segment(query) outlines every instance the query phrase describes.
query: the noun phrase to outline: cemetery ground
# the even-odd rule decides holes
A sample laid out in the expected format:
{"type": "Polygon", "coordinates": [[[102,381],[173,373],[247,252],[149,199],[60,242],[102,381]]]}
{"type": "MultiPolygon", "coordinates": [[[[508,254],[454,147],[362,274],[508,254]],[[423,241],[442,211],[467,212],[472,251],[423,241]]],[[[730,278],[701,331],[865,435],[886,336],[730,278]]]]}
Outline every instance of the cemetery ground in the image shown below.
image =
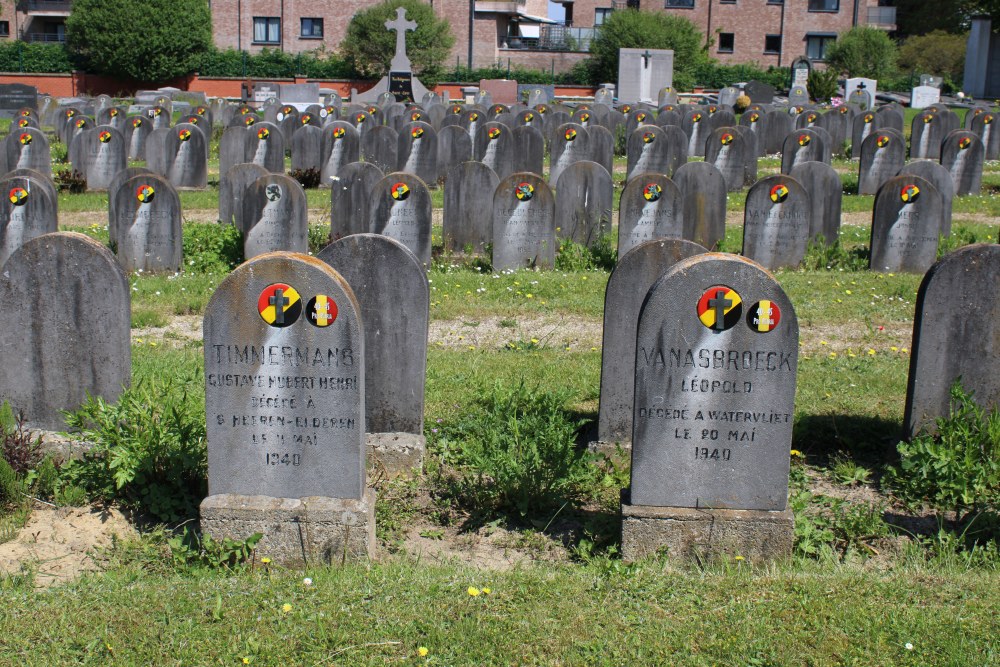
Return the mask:
{"type": "MultiPolygon", "coordinates": [[[[20,559],[21,568],[0,579],[0,661],[22,664],[466,664],[975,665],[998,664],[1000,558],[993,540],[998,518],[988,510],[963,523],[947,503],[920,502],[895,479],[918,275],[868,272],[867,248],[873,196],[845,195],[840,247],[810,249],[802,269],[774,273],[796,307],[801,337],[789,504],[795,512],[795,555],[789,562],[763,564],[741,559],[684,566],[663,557],[628,565],[618,558],[620,489],[629,484],[628,457],[585,455],[598,410],[604,290],[614,255],[612,243],[596,250],[564,245],[554,271],[494,273],[479,260],[439,255],[431,267],[431,319],[425,418],[428,453],[423,474],[412,480],[390,480],[374,467],[379,558],[370,564],[291,571],[276,569],[258,552],[243,566],[229,568],[251,544],[214,544],[201,553],[180,535],[204,494],[204,412],[200,319],[214,290],[241,255],[239,237],[214,223],[218,188],[182,194],[185,271],[176,275],[132,275],[132,384],[116,408],[95,406],[96,423],[85,436],[117,462],[99,478],[80,476],[56,489],[53,504],[83,507],[55,509],[40,504],[5,519],[0,537],[11,539],[21,521],[49,512],[67,515],[65,542],[89,509],[115,526],[110,507],[120,507],[143,533],[105,542],[87,561],[98,572],[53,582],[54,554],[20,559]],[[116,488],[114,472],[140,474],[116,488]]],[[[953,231],[940,254],[970,242],[997,241],[1000,214],[1000,164],[987,163],[982,195],[956,198],[953,231]]],[[[107,242],[105,194],[60,195],[60,225],[107,242]]],[[[310,250],[322,248],[328,190],[309,190],[310,250]]],[[[729,195],[727,233],[720,250],[738,252],[744,192],[729,195]]],[[[857,187],[856,162],[834,161],[849,194],[857,187]]],[[[0,551],[32,543],[31,523],[0,551]]],[[[761,159],[761,176],[778,171],[777,159],[761,159]]],[[[616,201],[624,180],[624,162],[616,162],[616,201]]],[[[435,226],[435,253],[442,246],[440,223],[435,226]]]]}

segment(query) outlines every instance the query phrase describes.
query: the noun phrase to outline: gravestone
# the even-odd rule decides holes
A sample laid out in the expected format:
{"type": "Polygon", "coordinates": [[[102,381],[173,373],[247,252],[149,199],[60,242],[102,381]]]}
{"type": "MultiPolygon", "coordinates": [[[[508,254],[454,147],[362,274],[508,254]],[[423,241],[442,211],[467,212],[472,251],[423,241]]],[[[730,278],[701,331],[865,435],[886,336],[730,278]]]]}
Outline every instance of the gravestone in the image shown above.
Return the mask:
{"type": "Polygon", "coordinates": [[[627,561],[665,550],[674,558],[706,560],[737,555],[755,561],[791,555],[794,519],[787,502],[798,349],[798,324],[793,305],[768,271],[744,258],[710,252],[679,261],[652,287],[639,314],[635,366],[631,486],[622,503],[622,553],[627,561]]]}
{"type": "Polygon", "coordinates": [[[424,267],[429,267],[431,261],[432,205],[429,190],[420,178],[412,174],[401,172],[395,172],[386,175],[376,183],[370,195],[369,212],[369,228],[370,232],[384,235],[401,242],[413,253],[424,267]]]}
{"type": "Polygon", "coordinates": [[[419,121],[406,123],[397,137],[397,171],[415,175],[425,184],[436,187],[438,175],[437,155],[438,157],[437,134],[431,125],[419,121]]]}
{"type": "Polygon", "coordinates": [[[469,250],[476,254],[483,253],[492,241],[492,216],[483,216],[483,201],[491,200],[500,179],[492,169],[481,162],[469,161],[453,166],[445,181],[443,208],[443,229],[444,249],[449,252],[465,252],[469,250]]]}
{"type": "Polygon", "coordinates": [[[404,103],[423,100],[429,91],[413,74],[411,64],[406,52],[406,42],[405,33],[413,31],[417,28],[417,23],[406,18],[406,9],[398,6],[395,20],[385,22],[386,29],[395,32],[395,52],[389,67],[389,71],[373,88],[359,95],[355,93],[352,97],[353,102],[373,102],[386,92],[390,93],[395,101],[404,103]]]}
{"type": "Polygon", "coordinates": [[[385,126],[376,126],[361,135],[360,148],[360,153],[364,161],[374,165],[384,173],[394,171],[398,161],[397,147],[399,143],[399,134],[395,129],[385,126]]]}
{"type": "Polygon", "coordinates": [[[177,192],[167,180],[154,174],[140,174],[125,180],[114,193],[109,191],[109,199],[113,196],[116,220],[114,240],[119,261],[128,273],[139,271],[145,273],[178,272],[182,265],[181,205],[177,192]]]}
{"type": "Polygon", "coordinates": [[[4,371],[0,378],[0,400],[9,402],[15,414],[23,411],[29,429],[66,430],[63,410],[76,410],[92,396],[114,403],[123,388],[129,385],[131,373],[130,316],[129,282],[111,252],[97,241],[78,233],[57,232],[40,236],[27,241],[11,254],[0,273],[0,305],[6,314],[0,323],[0,337],[4,342],[4,371]],[[77,314],[69,326],[65,317],[51,317],[53,306],[63,313],[77,314]]]}
{"type": "Polygon", "coordinates": [[[617,89],[619,100],[630,103],[646,101],[653,102],[659,90],[673,86],[673,68],[674,54],[673,50],[659,49],[619,48],[617,89]]]}
{"type": "Polygon", "coordinates": [[[826,111],[820,115],[817,124],[827,130],[831,134],[833,152],[838,155],[851,155],[845,148],[845,144],[850,137],[852,127],[851,108],[845,105],[826,111]]]}
{"type": "Polygon", "coordinates": [[[7,118],[11,118],[19,110],[26,107],[33,109],[38,109],[38,89],[34,86],[17,83],[9,83],[5,84],[0,84],[0,117],[7,118]]]}
{"type": "Polygon", "coordinates": [[[722,174],[728,192],[737,192],[743,189],[746,176],[746,166],[749,158],[756,161],[756,157],[752,154],[752,147],[748,145],[746,138],[733,127],[722,127],[713,131],[706,142],[705,153],[705,162],[714,166],[722,174]]]}
{"type": "Polygon", "coordinates": [[[756,103],[768,105],[773,103],[776,92],[775,88],[769,84],[755,80],[747,83],[744,87],[744,92],[750,99],[752,103],[756,103]]]}
{"type": "Polygon", "coordinates": [[[746,159],[744,173],[744,186],[749,186],[756,182],[758,169],[757,157],[758,153],[757,146],[758,137],[750,128],[740,125],[733,128],[736,132],[735,134],[742,138],[745,145],[744,155],[746,159]]]}
{"type": "Polygon", "coordinates": [[[985,156],[985,149],[977,134],[967,130],[955,130],[946,136],[941,147],[941,163],[951,174],[956,196],[980,194],[985,156]]]}
{"type": "Polygon", "coordinates": [[[694,242],[713,251],[725,235],[726,203],[726,182],[720,171],[711,164],[703,162],[690,162],[683,165],[674,173],[673,180],[679,189],[683,200],[684,239],[694,242]]]}
{"type": "Polygon", "coordinates": [[[331,182],[331,196],[330,217],[331,223],[330,240],[335,241],[347,235],[370,232],[370,200],[376,184],[383,178],[384,173],[371,163],[363,162],[356,162],[346,165],[341,171],[341,175],[331,182]]]}
{"type": "Polygon", "coordinates": [[[937,112],[926,110],[914,117],[911,126],[910,159],[932,159],[939,160],[941,156],[941,144],[944,138],[944,124],[940,119],[937,112]]]}
{"type": "Polygon", "coordinates": [[[588,129],[588,139],[590,147],[590,160],[604,167],[609,173],[613,173],[614,169],[615,145],[615,138],[608,129],[600,125],[596,125],[588,129]]]}
{"type": "Polygon", "coordinates": [[[550,153],[550,168],[549,181],[550,185],[556,185],[561,174],[569,165],[582,160],[590,160],[592,156],[590,147],[588,130],[577,124],[571,123],[565,123],[556,130],[551,142],[550,153]]]}
{"type": "Polygon", "coordinates": [[[997,160],[1000,156],[1000,131],[997,126],[998,115],[990,111],[980,114],[973,118],[970,128],[972,132],[978,136],[985,148],[985,160],[997,160]]]}
{"type": "Polygon", "coordinates": [[[595,162],[585,160],[574,163],[565,168],[559,177],[556,188],[555,211],[556,236],[561,239],[568,239],[576,243],[591,247],[599,243],[602,237],[610,233],[613,204],[613,182],[608,171],[595,162]]]}
{"type": "Polygon", "coordinates": [[[540,84],[518,84],[518,95],[519,99],[526,99],[526,104],[530,109],[540,104],[547,104],[555,98],[555,89],[554,85],[540,84]]]}
{"type": "Polygon", "coordinates": [[[2,266],[14,251],[28,241],[44,234],[56,232],[58,227],[56,201],[52,192],[41,177],[23,176],[13,176],[8,173],[0,179],[0,193],[5,193],[6,197],[0,200],[0,266],[2,266]]]}
{"type": "Polygon", "coordinates": [[[7,170],[22,168],[31,169],[40,173],[49,178],[52,176],[50,146],[46,134],[39,129],[28,127],[13,131],[6,138],[4,146],[7,170]]]}
{"type": "Polygon", "coordinates": [[[912,88],[910,107],[916,109],[923,109],[931,105],[938,104],[941,99],[941,93],[940,88],[932,86],[922,85],[912,88]]]}
{"type": "Polygon", "coordinates": [[[146,141],[152,129],[152,125],[146,119],[141,116],[133,116],[127,120],[123,134],[128,147],[128,159],[138,161],[145,160],[145,154],[146,141]]]}
{"type": "Polygon", "coordinates": [[[675,156],[671,154],[671,145],[666,139],[666,134],[662,128],[655,126],[643,126],[635,130],[628,138],[626,149],[627,159],[626,180],[630,179],[639,173],[648,172],[667,174],[671,173],[677,161],[675,156]]]}
{"type": "Polygon", "coordinates": [[[244,129],[244,140],[245,144],[243,157],[239,162],[250,162],[261,165],[271,173],[280,174],[284,173],[285,149],[285,140],[278,126],[268,122],[259,122],[244,129]]]}
{"type": "Polygon", "coordinates": [[[851,122],[851,152],[850,156],[852,159],[860,157],[863,143],[867,138],[877,131],[879,125],[876,120],[876,113],[869,111],[858,114],[854,116],[851,122]]]}
{"type": "Polygon", "coordinates": [[[808,78],[812,70],[812,61],[808,58],[804,56],[800,56],[793,61],[791,65],[791,87],[806,87],[808,83],[808,78]]]}
{"type": "Polygon", "coordinates": [[[821,114],[818,109],[809,109],[796,116],[795,123],[795,129],[801,129],[816,127],[820,122],[821,114]]]}
{"type": "Polygon", "coordinates": [[[875,194],[883,182],[896,175],[905,164],[905,146],[903,140],[889,131],[882,130],[868,136],[862,144],[859,168],[859,194],[875,194]]]}
{"type": "Polygon", "coordinates": [[[219,538],[244,539],[257,532],[264,534],[258,546],[278,564],[291,565],[369,558],[374,552],[374,492],[366,487],[364,434],[365,406],[365,344],[358,303],[346,280],[318,259],[291,253],[272,253],[251,260],[236,269],[220,285],[206,308],[204,323],[209,496],[201,503],[201,528],[219,538]]]}
{"type": "Polygon", "coordinates": [[[735,104],[740,94],[739,90],[731,86],[727,86],[719,90],[718,103],[720,106],[733,107],[735,104]]]}
{"type": "Polygon", "coordinates": [[[761,112],[754,110],[748,110],[740,116],[740,127],[745,127],[755,135],[757,149],[754,157],[762,157],[765,153],[765,140],[764,136],[767,119],[761,112]]]}
{"type": "Polygon", "coordinates": [[[633,428],[634,373],[636,353],[635,343],[639,313],[646,295],[663,274],[679,261],[707,251],[697,244],[677,239],[655,239],[642,242],[627,252],[623,252],[608,280],[605,298],[601,367],[600,398],[597,442],[590,443],[591,450],[609,450],[617,443],[626,448],[630,448],[633,428]]]}
{"type": "Polygon", "coordinates": [[[745,205],[742,255],[770,270],[786,267],[796,269],[804,258],[810,238],[810,216],[812,211],[809,195],[799,182],[787,175],[776,175],[763,178],[749,189],[745,205]]]}
{"type": "Polygon", "coordinates": [[[877,80],[860,77],[855,78],[848,78],[845,83],[845,94],[848,102],[856,105],[863,111],[873,109],[875,105],[877,90],[877,80]]]}
{"type": "Polygon", "coordinates": [[[997,289],[1000,260],[1000,245],[984,243],[965,246],[947,255],[932,266],[922,280],[917,296],[904,420],[905,437],[912,438],[923,430],[935,431],[935,420],[950,415],[952,385],[958,380],[974,402],[988,412],[1000,408],[1000,379],[996,369],[997,348],[1000,301],[997,289]]]}
{"type": "Polygon", "coordinates": [[[939,236],[942,232],[943,200],[940,194],[929,181],[910,173],[885,180],[876,195],[872,217],[869,267],[872,271],[922,273],[931,268],[937,257],[939,236]]]}
{"type": "Polygon", "coordinates": [[[676,110],[661,109],[658,114],[655,120],[655,124],[661,127],[674,126],[681,127],[681,116],[676,110]]]}
{"type": "Polygon", "coordinates": [[[789,175],[803,186],[809,197],[811,211],[809,217],[809,239],[821,237],[827,246],[832,246],[838,242],[841,219],[843,187],[838,173],[828,164],[820,162],[803,162],[792,168],[789,175]]]}
{"type": "Polygon", "coordinates": [[[943,210],[941,234],[946,237],[950,236],[952,221],[952,207],[955,194],[954,185],[950,172],[938,163],[930,160],[918,160],[909,162],[900,170],[899,175],[909,174],[919,176],[929,181],[942,197],[943,210]]]}
{"type": "Polygon", "coordinates": [[[247,226],[242,222],[243,206],[246,191],[259,177],[266,176],[269,172],[259,165],[251,163],[241,163],[230,168],[221,176],[219,184],[219,222],[223,224],[234,224],[241,230],[247,226]]]}
{"type": "Polygon", "coordinates": [[[465,130],[457,125],[441,128],[438,134],[438,169],[440,174],[446,175],[457,165],[472,159],[473,144],[472,139],[465,130]]]}
{"type": "Polygon", "coordinates": [[[657,106],[662,107],[666,105],[678,105],[678,96],[676,90],[670,85],[667,86],[660,88],[657,94],[657,106]]]}
{"type": "Polygon", "coordinates": [[[529,172],[541,175],[543,170],[545,144],[545,140],[541,130],[534,126],[517,126],[513,131],[516,146],[514,168],[516,172],[529,172]]]}
{"type": "Polygon", "coordinates": [[[307,200],[304,191],[299,183],[286,175],[270,173],[258,178],[246,188],[242,206],[242,229],[244,240],[244,256],[249,259],[273,251],[308,252],[307,200]]]}
{"type": "Polygon", "coordinates": [[[202,189],[207,187],[207,142],[204,134],[195,126],[187,124],[181,124],[170,129],[165,139],[164,149],[167,162],[165,175],[174,187],[180,189],[202,189]]]}
{"type": "Polygon", "coordinates": [[[360,139],[357,130],[349,123],[341,121],[333,121],[322,129],[321,149],[321,185],[330,186],[333,178],[339,176],[342,169],[351,163],[360,161],[360,139]]]}
{"type": "Polygon", "coordinates": [[[808,91],[805,85],[793,85],[789,92],[788,99],[789,104],[794,107],[808,105],[810,102],[808,91]]]}
{"type": "Polygon", "coordinates": [[[423,433],[424,403],[429,314],[429,286],[426,271],[415,256],[399,241],[377,234],[351,235],[332,243],[319,253],[318,258],[335,269],[350,284],[358,303],[365,340],[365,429],[368,453],[391,477],[421,469],[426,445],[423,433]]]}
{"type": "Polygon", "coordinates": [[[683,214],[683,200],[677,185],[662,173],[639,173],[627,182],[619,201],[618,256],[622,257],[631,249],[651,240],[664,239],[681,239],[684,233],[683,214]]]}
{"type": "Polygon", "coordinates": [[[786,137],[781,151],[782,155],[781,174],[790,174],[793,168],[805,162],[817,162],[830,163],[830,151],[825,138],[823,135],[828,134],[821,128],[814,130],[805,128],[790,132],[786,137]]]}
{"type": "Polygon", "coordinates": [[[487,122],[478,128],[473,142],[474,160],[481,162],[493,170],[499,178],[504,178],[515,171],[514,164],[517,147],[512,130],[504,124],[495,122],[487,122]]]}
{"type": "Polygon", "coordinates": [[[88,190],[106,190],[115,174],[127,166],[127,150],[122,134],[110,126],[96,126],[79,135],[80,169],[86,179],[88,190]]]}
{"type": "Polygon", "coordinates": [[[681,126],[688,138],[687,155],[703,157],[705,153],[705,142],[712,130],[712,124],[706,112],[699,107],[684,113],[681,122],[681,126]]]}
{"type": "Polygon", "coordinates": [[[499,182],[493,196],[493,248],[492,265],[495,272],[525,268],[550,269],[554,267],[556,242],[555,235],[554,200],[549,186],[539,175],[528,173],[515,173],[499,182]]]}
{"type": "Polygon", "coordinates": [[[481,79],[479,83],[480,90],[490,93],[494,103],[497,103],[509,105],[518,103],[520,100],[518,93],[518,85],[516,81],[504,79],[481,79]]]}
{"type": "Polygon", "coordinates": [[[765,154],[781,154],[786,136],[794,130],[794,119],[783,111],[775,110],[766,113],[763,134],[758,134],[758,141],[763,140],[763,150],[765,154]]]}
{"type": "Polygon", "coordinates": [[[325,182],[322,178],[322,166],[323,130],[316,126],[310,125],[305,125],[298,128],[291,137],[291,171],[297,171],[315,170],[321,174],[321,184],[325,185],[329,183],[329,178],[325,182]]]}

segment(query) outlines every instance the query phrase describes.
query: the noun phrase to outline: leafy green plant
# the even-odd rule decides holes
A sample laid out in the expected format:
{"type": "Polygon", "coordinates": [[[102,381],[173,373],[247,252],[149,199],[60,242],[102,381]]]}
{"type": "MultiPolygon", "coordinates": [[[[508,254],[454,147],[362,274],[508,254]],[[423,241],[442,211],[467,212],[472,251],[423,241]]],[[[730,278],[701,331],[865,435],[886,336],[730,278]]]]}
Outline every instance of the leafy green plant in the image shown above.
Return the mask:
{"type": "Polygon", "coordinates": [[[838,88],[838,78],[836,70],[824,70],[814,69],[808,74],[807,87],[810,97],[818,102],[826,103],[837,94],[838,88]]]}
{"type": "Polygon", "coordinates": [[[817,235],[809,244],[802,265],[806,270],[829,270],[862,271],[867,269],[868,263],[868,249],[864,247],[845,248],[839,240],[832,244],[827,244],[824,237],[817,235]]]}
{"type": "Polygon", "coordinates": [[[840,483],[846,485],[862,485],[870,482],[871,471],[866,468],[847,458],[842,456],[838,456],[834,458],[831,472],[834,478],[840,483]]]}
{"type": "Polygon", "coordinates": [[[564,407],[569,394],[563,392],[549,392],[529,387],[523,382],[511,387],[498,382],[472,409],[453,425],[444,428],[444,438],[460,445],[459,463],[465,466],[459,486],[462,496],[470,500],[474,510],[484,514],[511,512],[522,518],[549,514],[580,497],[582,485],[593,477],[588,454],[575,446],[576,433],[583,424],[574,420],[564,407]]]}
{"type": "Polygon", "coordinates": [[[252,561],[257,545],[264,535],[255,533],[244,540],[235,540],[228,538],[217,540],[206,533],[198,534],[185,527],[181,533],[169,538],[167,542],[174,565],[181,569],[207,568],[212,569],[238,569],[252,561]]]}
{"type": "Polygon", "coordinates": [[[14,416],[12,406],[5,400],[0,407],[0,437],[2,437],[2,448],[0,454],[5,462],[9,464],[16,474],[23,476],[42,460],[40,435],[33,437],[26,427],[23,414],[14,416]]]}
{"type": "Polygon", "coordinates": [[[1000,501],[1000,411],[995,409],[987,413],[957,381],[950,390],[951,408],[948,416],[937,419],[933,432],[924,431],[908,442],[900,442],[897,447],[900,458],[899,467],[889,467],[887,478],[889,485],[906,500],[918,502],[923,501],[940,510],[954,510],[957,516],[974,514],[1000,501]]]}
{"type": "Polygon", "coordinates": [[[57,188],[60,192],[67,192],[71,194],[80,194],[86,191],[87,184],[86,179],[83,174],[74,169],[69,168],[56,171],[55,180],[57,188]]]}
{"type": "Polygon", "coordinates": [[[882,80],[887,78],[895,72],[897,59],[897,47],[884,30],[870,26],[857,26],[840,35],[836,41],[827,48],[826,56],[830,69],[839,73],[845,73],[853,77],[867,77],[882,80]]]}
{"type": "Polygon", "coordinates": [[[557,251],[555,265],[557,270],[568,271],[599,270],[612,270],[618,260],[611,234],[602,235],[591,247],[576,243],[569,239],[562,239],[557,251]]]}
{"type": "Polygon", "coordinates": [[[199,273],[216,272],[227,273],[243,261],[243,239],[239,229],[232,225],[224,225],[187,222],[183,225],[182,232],[183,255],[185,264],[185,270],[199,273]]]}
{"type": "Polygon", "coordinates": [[[68,462],[60,472],[63,482],[84,488],[94,497],[122,502],[162,522],[175,522],[197,516],[198,504],[207,492],[206,474],[205,421],[203,404],[193,399],[191,392],[201,384],[198,377],[140,381],[135,387],[124,390],[116,403],[110,403],[99,397],[92,397],[78,410],[66,415],[68,429],[81,431],[81,438],[94,443],[94,448],[81,459],[68,462]]]}

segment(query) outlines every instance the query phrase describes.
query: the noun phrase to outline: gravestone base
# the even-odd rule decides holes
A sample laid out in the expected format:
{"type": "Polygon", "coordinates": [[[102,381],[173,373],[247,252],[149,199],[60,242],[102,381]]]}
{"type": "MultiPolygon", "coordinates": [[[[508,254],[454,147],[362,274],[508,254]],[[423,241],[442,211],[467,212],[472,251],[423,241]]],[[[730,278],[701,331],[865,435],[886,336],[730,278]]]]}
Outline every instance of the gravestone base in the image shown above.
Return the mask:
{"type": "Polygon", "coordinates": [[[790,509],[779,511],[707,509],[627,505],[623,493],[622,514],[622,557],[627,562],[638,560],[664,551],[672,559],[695,560],[702,563],[723,558],[730,560],[737,555],[753,562],[781,559],[791,556],[794,532],[794,516],[790,509]]]}
{"type": "Polygon", "coordinates": [[[630,440],[618,441],[609,441],[596,440],[588,442],[587,448],[589,453],[599,456],[605,456],[616,462],[629,462],[631,458],[632,444],[630,440]]]}
{"type": "Polygon", "coordinates": [[[383,471],[390,479],[403,476],[410,477],[420,473],[426,449],[426,441],[425,436],[402,432],[387,432],[385,433],[366,433],[366,444],[368,460],[375,467],[376,471],[383,471]]]}
{"type": "Polygon", "coordinates": [[[360,500],[322,497],[317,496],[298,499],[222,494],[207,497],[200,505],[201,530],[217,539],[227,538],[243,540],[255,533],[264,534],[257,546],[257,554],[285,567],[300,567],[317,564],[339,564],[346,561],[358,561],[372,559],[375,553],[375,491],[369,487],[360,500]]]}

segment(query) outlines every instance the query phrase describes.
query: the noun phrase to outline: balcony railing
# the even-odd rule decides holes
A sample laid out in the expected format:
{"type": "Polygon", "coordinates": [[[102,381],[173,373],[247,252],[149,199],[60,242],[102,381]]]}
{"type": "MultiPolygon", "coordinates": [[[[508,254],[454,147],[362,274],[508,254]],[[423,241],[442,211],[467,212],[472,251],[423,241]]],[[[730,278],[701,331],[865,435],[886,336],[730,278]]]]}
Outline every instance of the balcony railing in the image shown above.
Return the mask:
{"type": "Polygon", "coordinates": [[[65,34],[47,33],[34,32],[30,33],[25,33],[23,36],[24,41],[29,42],[56,42],[61,43],[66,41],[65,34]]]}
{"type": "Polygon", "coordinates": [[[526,0],[475,0],[475,12],[492,12],[504,14],[515,14],[526,6],[526,0]]]}
{"type": "Polygon", "coordinates": [[[18,9],[22,11],[30,13],[39,12],[47,12],[63,14],[69,14],[73,3],[69,0],[21,0],[18,4],[18,9]]]}
{"type": "Polygon", "coordinates": [[[896,26],[896,7],[869,7],[867,10],[867,24],[874,27],[889,30],[895,30],[896,26]]]}
{"type": "Polygon", "coordinates": [[[540,26],[539,38],[513,37],[507,37],[507,48],[512,49],[588,52],[590,48],[590,44],[600,28],[577,28],[552,24],[540,26]]]}

